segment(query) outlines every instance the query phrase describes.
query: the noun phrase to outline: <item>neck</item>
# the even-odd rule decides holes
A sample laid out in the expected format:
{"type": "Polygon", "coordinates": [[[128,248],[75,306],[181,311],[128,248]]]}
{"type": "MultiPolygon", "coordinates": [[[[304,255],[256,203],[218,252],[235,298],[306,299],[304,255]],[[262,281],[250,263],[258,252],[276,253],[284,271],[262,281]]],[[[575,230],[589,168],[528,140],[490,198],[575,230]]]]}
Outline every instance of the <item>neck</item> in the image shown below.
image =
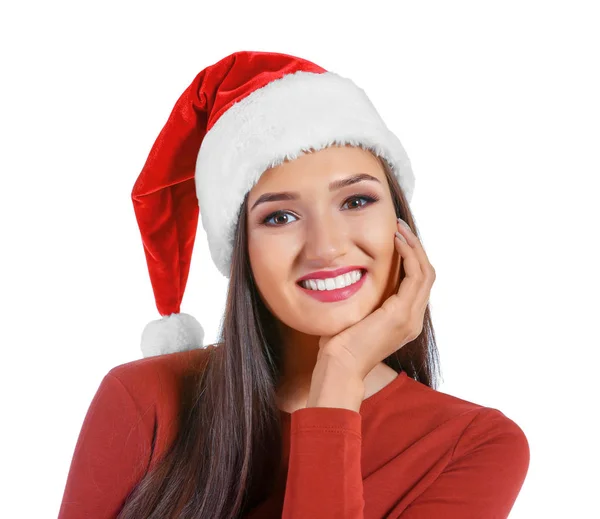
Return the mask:
{"type": "MultiPolygon", "coordinates": [[[[276,388],[276,395],[278,407],[283,410],[290,413],[297,409],[306,407],[310,390],[313,373],[317,360],[319,349],[318,344],[319,336],[307,335],[290,328],[279,322],[280,335],[283,351],[283,358],[281,375],[276,388]]],[[[367,398],[384,387],[398,375],[395,371],[384,363],[379,363],[374,369],[370,371],[364,379],[365,387],[364,398],[367,398]]]]}
{"type": "Polygon", "coordinates": [[[318,345],[319,337],[305,334],[291,328],[280,322],[279,321],[280,337],[282,344],[283,357],[281,374],[277,389],[283,398],[301,398],[303,394],[308,395],[312,376],[316,363],[319,349],[318,345]]]}

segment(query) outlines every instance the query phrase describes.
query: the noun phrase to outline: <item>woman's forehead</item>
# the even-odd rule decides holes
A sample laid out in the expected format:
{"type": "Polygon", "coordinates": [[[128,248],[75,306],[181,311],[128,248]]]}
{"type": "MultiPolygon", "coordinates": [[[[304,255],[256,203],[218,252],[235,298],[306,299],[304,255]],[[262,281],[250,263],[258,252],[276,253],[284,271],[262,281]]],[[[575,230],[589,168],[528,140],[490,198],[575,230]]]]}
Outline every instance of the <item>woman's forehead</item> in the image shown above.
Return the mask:
{"type": "Polygon", "coordinates": [[[340,180],[349,176],[362,173],[366,173],[380,180],[385,176],[380,160],[370,152],[361,148],[345,147],[332,147],[305,154],[292,161],[287,161],[263,172],[249,194],[250,203],[264,192],[271,191],[297,191],[320,186],[324,189],[328,189],[329,184],[335,180],[340,180]]]}

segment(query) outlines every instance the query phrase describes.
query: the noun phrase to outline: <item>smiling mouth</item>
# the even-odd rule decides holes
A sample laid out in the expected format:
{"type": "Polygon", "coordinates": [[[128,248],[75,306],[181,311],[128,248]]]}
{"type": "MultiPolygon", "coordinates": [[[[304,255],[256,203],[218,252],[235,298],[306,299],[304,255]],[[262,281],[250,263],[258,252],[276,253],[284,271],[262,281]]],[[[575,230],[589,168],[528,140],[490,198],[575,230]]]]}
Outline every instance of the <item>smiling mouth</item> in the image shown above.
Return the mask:
{"type": "MultiPolygon", "coordinates": [[[[360,277],[355,281],[348,284],[343,287],[325,288],[322,289],[318,288],[314,289],[304,285],[304,283],[307,283],[307,280],[299,281],[296,284],[301,288],[313,292],[332,292],[344,290],[350,288],[359,283],[360,283],[367,273],[367,269],[357,269],[360,273],[360,277]]],[[[326,281],[321,279],[314,279],[315,282],[322,281],[326,281]]]]}

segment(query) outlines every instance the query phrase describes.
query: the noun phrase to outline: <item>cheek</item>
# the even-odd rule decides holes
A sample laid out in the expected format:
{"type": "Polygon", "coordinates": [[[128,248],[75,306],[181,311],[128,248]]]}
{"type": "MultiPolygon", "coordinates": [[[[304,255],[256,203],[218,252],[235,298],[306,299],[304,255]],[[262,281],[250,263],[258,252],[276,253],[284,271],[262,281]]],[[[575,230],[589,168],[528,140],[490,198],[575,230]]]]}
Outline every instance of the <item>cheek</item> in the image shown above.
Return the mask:
{"type": "Polygon", "coordinates": [[[400,262],[400,258],[395,245],[394,236],[396,229],[394,216],[392,215],[390,224],[390,219],[379,220],[366,228],[361,223],[360,228],[355,230],[363,236],[359,241],[357,238],[357,243],[360,243],[366,253],[371,257],[372,262],[372,279],[373,287],[379,295],[385,297],[392,293],[398,281],[400,262]]]}
{"type": "Polygon", "coordinates": [[[262,236],[258,239],[254,240],[249,239],[249,258],[258,293],[261,299],[269,311],[279,320],[294,328],[298,326],[296,322],[297,316],[301,314],[295,304],[299,295],[294,293],[294,281],[291,277],[297,252],[294,248],[294,244],[289,244],[280,236],[268,237],[262,236]]]}
{"type": "Polygon", "coordinates": [[[354,217],[348,221],[349,225],[353,232],[356,232],[380,244],[387,244],[392,241],[396,229],[396,220],[392,202],[381,201],[376,204],[364,210],[361,214],[353,215],[354,217]]]}
{"type": "Polygon", "coordinates": [[[357,219],[356,223],[352,227],[352,235],[357,244],[362,244],[367,248],[370,255],[377,261],[384,259],[390,260],[395,248],[394,239],[394,234],[396,229],[393,217],[389,218],[383,218],[377,214],[372,218],[357,219]]]}
{"type": "Polygon", "coordinates": [[[289,277],[292,269],[293,253],[291,248],[281,236],[264,236],[249,237],[248,243],[250,264],[259,290],[264,294],[276,295],[280,291],[283,284],[290,281],[289,277]]]}

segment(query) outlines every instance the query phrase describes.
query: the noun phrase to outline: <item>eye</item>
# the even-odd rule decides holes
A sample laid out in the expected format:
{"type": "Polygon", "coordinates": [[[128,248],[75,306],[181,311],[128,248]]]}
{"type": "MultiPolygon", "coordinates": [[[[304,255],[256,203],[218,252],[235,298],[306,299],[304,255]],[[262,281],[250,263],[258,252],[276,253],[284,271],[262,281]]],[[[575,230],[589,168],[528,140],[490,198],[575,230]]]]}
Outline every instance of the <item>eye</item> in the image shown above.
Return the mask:
{"type": "MultiPolygon", "coordinates": [[[[350,207],[351,210],[359,210],[366,206],[379,200],[379,197],[375,196],[363,195],[355,195],[346,199],[343,205],[346,205],[348,202],[362,199],[368,201],[361,205],[350,207]]],[[[270,214],[262,221],[262,224],[269,226],[284,226],[282,225],[267,223],[273,219],[282,216],[286,216],[292,214],[288,211],[277,211],[270,214]]]]}
{"type": "Polygon", "coordinates": [[[271,214],[264,219],[262,223],[265,225],[272,226],[281,226],[281,225],[274,224],[276,225],[266,223],[271,219],[283,216],[287,216],[292,214],[286,211],[278,211],[271,214]]]}
{"type": "Polygon", "coordinates": [[[380,198],[366,195],[356,195],[347,199],[344,204],[348,203],[349,201],[362,199],[367,200],[367,203],[363,204],[364,205],[355,206],[354,209],[359,209],[376,201],[380,198]]]}

